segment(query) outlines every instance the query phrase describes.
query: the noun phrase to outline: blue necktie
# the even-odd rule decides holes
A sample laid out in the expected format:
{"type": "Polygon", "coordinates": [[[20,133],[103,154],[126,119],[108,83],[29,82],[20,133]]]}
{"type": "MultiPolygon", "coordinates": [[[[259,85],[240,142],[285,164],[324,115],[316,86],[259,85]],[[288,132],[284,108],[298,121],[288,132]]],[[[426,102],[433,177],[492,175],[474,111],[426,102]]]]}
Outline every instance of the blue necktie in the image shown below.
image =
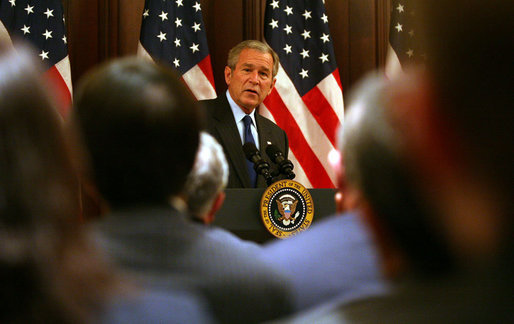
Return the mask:
{"type": "MultiPolygon", "coordinates": [[[[251,129],[252,121],[251,116],[247,115],[243,118],[244,126],[244,142],[247,143],[247,142],[255,144],[255,141],[252,134],[251,129]]],[[[253,188],[254,186],[255,188],[256,184],[257,175],[254,169],[254,164],[250,161],[247,159],[246,161],[251,184],[253,188]]]]}

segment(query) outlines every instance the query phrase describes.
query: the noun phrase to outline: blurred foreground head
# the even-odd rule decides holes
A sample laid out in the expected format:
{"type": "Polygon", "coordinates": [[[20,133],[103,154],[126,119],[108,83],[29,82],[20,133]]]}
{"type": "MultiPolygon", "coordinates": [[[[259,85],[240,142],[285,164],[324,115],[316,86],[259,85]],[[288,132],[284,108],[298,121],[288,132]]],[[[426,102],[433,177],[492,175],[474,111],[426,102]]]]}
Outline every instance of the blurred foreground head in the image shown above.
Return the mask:
{"type": "Polygon", "coordinates": [[[202,121],[197,104],[192,98],[177,76],[169,69],[151,62],[134,58],[126,58],[109,62],[91,72],[80,82],[75,98],[75,120],[90,157],[93,177],[100,192],[112,207],[147,204],[166,204],[171,196],[178,194],[182,189],[187,175],[191,169],[196,155],[202,121]]]}
{"type": "Polygon", "coordinates": [[[343,164],[345,172],[343,181],[344,199],[351,200],[355,205],[371,228],[381,251],[384,270],[388,276],[397,276],[407,271],[411,274],[426,276],[437,276],[450,271],[452,264],[447,245],[444,241],[439,228],[435,227],[430,207],[419,193],[415,185],[416,179],[410,174],[401,136],[392,125],[384,97],[386,84],[384,79],[377,75],[366,78],[351,94],[350,103],[340,138],[340,150],[343,156],[343,164]]]}
{"type": "Polygon", "coordinates": [[[0,315],[1,322],[85,322],[102,301],[102,292],[108,285],[107,277],[92,255],[78,226],[79,206],[78,182],[72,165],[59,114],[52,103],[42,80],[41,68],[36,60],[38,55],[19,44],[16,49],[0,44],[0,270],[1,274],[0,315]],[[99,287],[100,280],[104,288],[99,287]]]}
{"type": "Polygon", "coordinates": [[[514,62],[509,54],[514,48],[514,40],[512,36],[514,7],[510,1],[496,0],[486,2],[477,0],[457,0],[453,1],[437,0],[433,1],[415,1],[418,27],[427,51],[426,68],[422,71],[408,71],[392,83],[388,90],[390,106],[397,126],[402,131],[410,160],[409,167],[418,180],[418,186],[436,211],[437,221],[451,242],[455,252],[466,262],[487,261],[493,257],[511,250],[514,236],[512,215],[514,196],[512,182],[514,174],[512,128],[513,115],[512,96],[514,62]]]}
{"type": "Polygon", "coordinates": [[[187,205],[188,211],[193,218],[202,222],[208,224],[214,221],[215,214],[219,209],[223,203],[225,195],[224,190],[228,181],[228,164],[222,148],[215,138],[203,131],[201,134],[199,147],[193,169],[189,175],[183,193],[187,205]]]}

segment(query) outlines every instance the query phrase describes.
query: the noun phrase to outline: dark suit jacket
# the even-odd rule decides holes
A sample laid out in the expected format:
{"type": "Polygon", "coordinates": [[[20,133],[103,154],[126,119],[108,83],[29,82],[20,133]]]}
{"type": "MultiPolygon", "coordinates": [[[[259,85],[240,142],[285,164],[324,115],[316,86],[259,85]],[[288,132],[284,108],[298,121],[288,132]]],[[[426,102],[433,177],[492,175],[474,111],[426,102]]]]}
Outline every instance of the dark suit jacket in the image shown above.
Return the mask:
{"type": "Polygon", "coordinates": [[[455,274],[442,278],[429,279],[413,278],[401,280],[395,284],[392,293],[381,296],[367,297],[357,300],[355,298],[339,300],[279,322],[283,323],[307,323],[342,324],[346,323],[357,324],[370,324],[379,323],[390,324],[405,323],[426,324],[439,323],[444,324],[467,323],[513,323],[514,319],[512,298],[513,294],[512,275],[512,269],[481,269],[478,273],[455,274]]]}
{"type": "MultiPolygon", "coordinates": [[[[227,99],[225,93],[221,93],[216,99],[203,101],[207,118],[207,132],[214,136],[223,147],[229,166],[229,175],[228,188],[251,188],[250,180],[247,169],[246,158],[243,151],[239,133],[236,124],[233,114],[227,99]]],[[[259,141],[261,156],[272,166],[271,161],[265,152],[268,142],[275,144],[283,153],[287,158],[288,150],[288,141],[286,133],[279,127],[271,121],[256,112],[255,116],[259,137],[259,141]]],[[[261,176],[257,177],[257,187],[267,187],[265,179],[261,176]]]]}
{"type": "Polygon", "coordinates": [[[167,206],[145,207],[114,212],[97,222],[94,227],[95,239],[99,246],[116,265],[143,284],[154,289],[175,291],[177,284],[199,293],[208,303],[208,311],[214,315],[216,322],[227,323],[254,323],[272,319],[292,312],[288,278],[272,266],[256,257],[256,247],[252,244],[246,244],[224,230],[191,222],[176,210],[167,206]]]}

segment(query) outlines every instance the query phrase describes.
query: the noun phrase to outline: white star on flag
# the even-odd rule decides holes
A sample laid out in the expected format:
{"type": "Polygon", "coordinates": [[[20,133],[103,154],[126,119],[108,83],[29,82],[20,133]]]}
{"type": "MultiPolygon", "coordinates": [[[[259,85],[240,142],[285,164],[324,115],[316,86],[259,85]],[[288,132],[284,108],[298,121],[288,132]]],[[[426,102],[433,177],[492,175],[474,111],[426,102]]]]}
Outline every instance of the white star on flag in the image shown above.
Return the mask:
{"type": "Polygon", "coordinates": [[[44,38],[46,39],[53,38],[52,35],[52,31],[45,30],[45,33],[41,34],[46,37],[44,38]]]}
{"type": "Polygon", "coordinates": [[[196,32],[199,32],[197,31],[201,30],[200,24],[195,22],[193,26],[192,25],[192,29],[196,32]]]}
{"type": "Polygon", "coordinates": [[[304,31],[301,35],[305,38],[303,39],[311,38],[310,33],[310,31],[304,30],[304,31]]]}
{"type": "Polygon", "coordinates": [[[23,28],[20,29],[22,30],[24,35],[27,34],[31,33],[30,32],[30,27],[29,27],[25,25],[24,24],[23,28]]]}
{"type": "Polygon", "coordinates": [[[199,44],[196,44],[194,42],[190,48],[192,51],[192,53],[196,53],[194,52],[199,51],[199,47],[198,49],[199,44]]]}
{"type": "Polygon", "coordinates": [[[166,13],[163,11],[161,11],[161,14],[159,16],[161,19],[163,21],[168,19],[168,13],[166,13]]]}
{"type": "Polygon", "coordinates": [[[33,13],[33,10],[34,6],[30,6],[28,3],[27,6],[25,9],[27,11],[27,15],[30,15],[28,14],[33,13]]]}
{"type": "Polygon", "coordinates": [[[46,14],[47,18],[48,19],[51,17],[53,17],[53,11],[55,10],[50,10],[48,7],[47,9],[44,13],[45,16],[46,14]]]}
{"type": "Polygon", "coordinates": [[[49,52],[45,52],[43,49],[39,55],[40,56],[42,60],[48,59],[48,56],[49,52]]]}
{"type": "Polygon", "coordinates": [[[163,33],[161,30],[159,35],[157,35],[157,38],[161,39],[160,40],[161,43],[163,41],[166,40],[166,33],[163,33]]]}
{"type": "Polygon", "coordinates": [[[329,60],[328,55],[326,54],[322,54],[319,58],[322,62],[323,63],[328,62],[329,60]]]}

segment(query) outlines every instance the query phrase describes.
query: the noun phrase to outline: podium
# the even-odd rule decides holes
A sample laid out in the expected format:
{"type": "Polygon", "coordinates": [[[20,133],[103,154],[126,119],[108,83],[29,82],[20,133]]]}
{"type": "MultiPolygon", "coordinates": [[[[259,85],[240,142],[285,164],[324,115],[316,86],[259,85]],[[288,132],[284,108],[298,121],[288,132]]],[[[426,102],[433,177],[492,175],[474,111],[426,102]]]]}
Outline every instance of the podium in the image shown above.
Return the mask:
{"type": "MultiPolygon", "coordinates": [[[[230,231],[243,239],[263,243],[275,237],[267,231],[262,221],[260,214],[260,204],[265,188],[257,188],[253,189],[225,189],[226,198],[222,207],[216,215],[214,225],[224,228],[230,231]]],[[[314,202],[314,213],[313,222],[314,224],[321,219],[335,213],[335,205],[334,196],[337,189],[308,189],[314,202]]]]}

